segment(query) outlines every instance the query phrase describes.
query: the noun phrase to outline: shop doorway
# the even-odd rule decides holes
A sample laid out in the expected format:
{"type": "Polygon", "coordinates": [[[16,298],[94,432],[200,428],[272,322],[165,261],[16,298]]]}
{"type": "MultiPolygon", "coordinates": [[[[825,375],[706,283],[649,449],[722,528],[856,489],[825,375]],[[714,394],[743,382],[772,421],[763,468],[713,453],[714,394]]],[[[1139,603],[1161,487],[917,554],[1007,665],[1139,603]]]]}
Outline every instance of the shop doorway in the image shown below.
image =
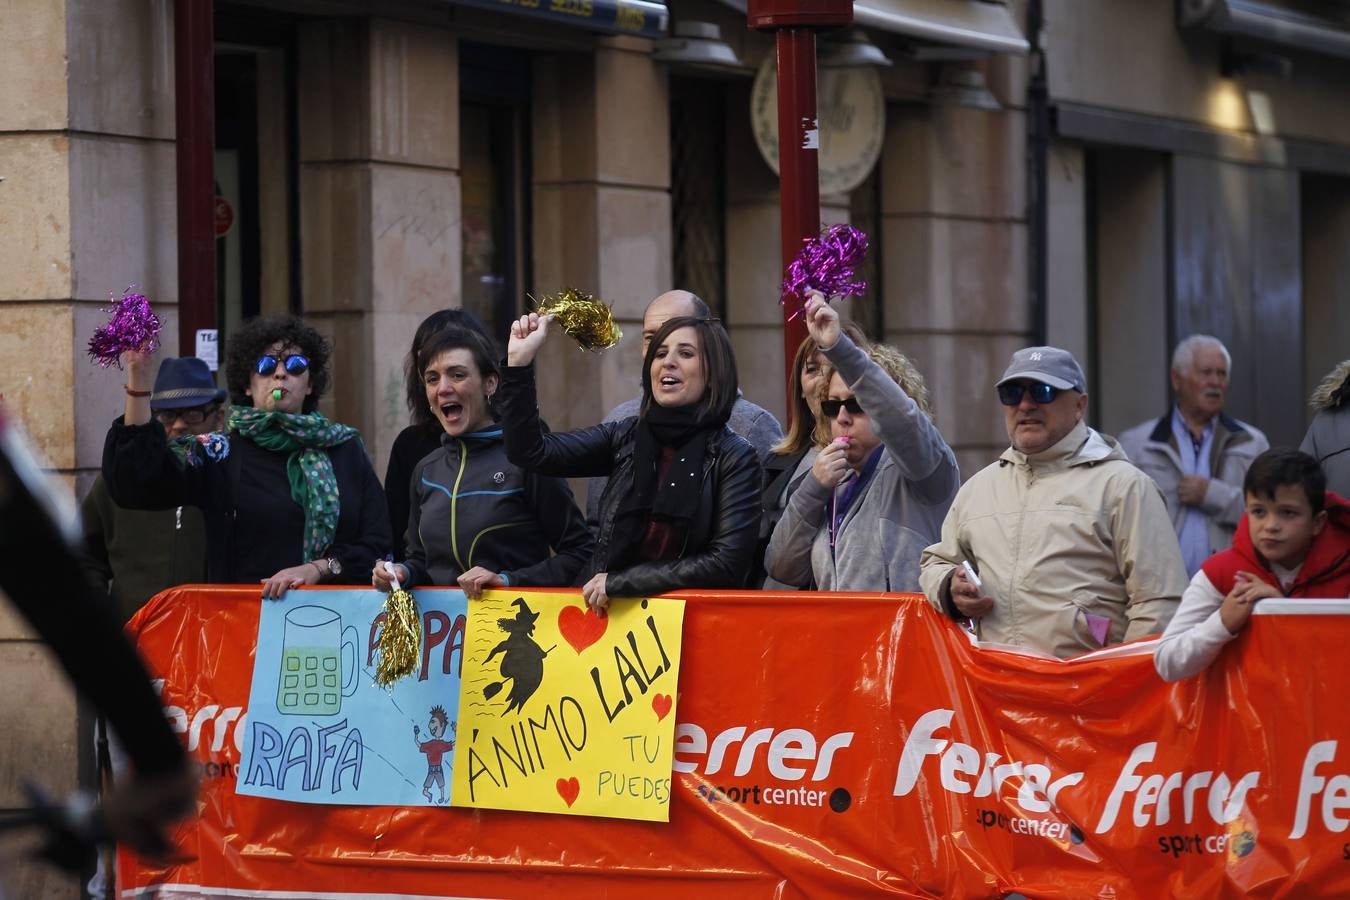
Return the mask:
{"type": "Polygon", "coordinates": [[[228,8],[218,11],[215,23],[215,157],[217,257],[216,302],[221,345],[243,319],[258,315],[300,311],[297,174],[295,84],[295,30],[291,20],[228,8]]]}
{"type": "Polygon", "coordinates": [[[464,42],[460,46],[460,138],[462,231],[462,307],[477,315],[493,334],[506,335],[512,321],[522,311],[523,286],[530,283],[528,238],[529,192],[527,188],[531,63],[528,52],[464,42]]]}

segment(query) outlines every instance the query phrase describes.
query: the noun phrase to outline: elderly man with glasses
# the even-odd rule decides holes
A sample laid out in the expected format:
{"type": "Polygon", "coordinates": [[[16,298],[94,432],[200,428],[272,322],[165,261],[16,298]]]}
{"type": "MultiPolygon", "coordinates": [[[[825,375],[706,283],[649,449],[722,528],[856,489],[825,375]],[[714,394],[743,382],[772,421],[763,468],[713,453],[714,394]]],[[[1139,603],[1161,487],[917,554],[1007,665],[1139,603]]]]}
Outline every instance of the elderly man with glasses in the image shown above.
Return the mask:
{"type": "MultiPolygon", "coordinates": [[[[96,585],[107,590],[121,620],[125,622],[151,597],[170,586],[206,581],[205,533],[202,514],[195,506],[153,511],[126,509],[114,503],[100,473],[81,505],[88,554],[87,569],[96,585]]],[[[206,363],[194,357],[165,359],[161,362],[149,400],[154,418],[161,424],[170,440],[219,432],[225,427],[225,390],[217,387],[206,363]]]]}
{"type": "Polygon", "coordinates": [[[1188,581],[1166,507],[1156,483],[1130,463],[1114,439],[1099,434],[1083,421],[1088,402],[1085,376],[1071,353],[1051,346],[1019,349],[996,386],[1011,444],[994,463],[974,475],[959,491],[944,523],[940,541],[924,550],[920,584],[932,605],[973,628],[982,641],[1021,647],[1063,658],[1164,630],[1188,581]]]}

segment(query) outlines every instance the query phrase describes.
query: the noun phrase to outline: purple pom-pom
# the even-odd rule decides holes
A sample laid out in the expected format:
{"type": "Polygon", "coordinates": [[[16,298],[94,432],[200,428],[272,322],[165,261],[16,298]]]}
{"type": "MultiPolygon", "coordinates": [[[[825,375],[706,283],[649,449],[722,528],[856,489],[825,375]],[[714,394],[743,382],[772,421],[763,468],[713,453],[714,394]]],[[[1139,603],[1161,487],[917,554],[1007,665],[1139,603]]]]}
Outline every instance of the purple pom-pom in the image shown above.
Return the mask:
{"type": "Polygon", "coordinates": [[[89,341],[88,352],[92,360],[104,368],[114,366],[121,367],[120,355],[130,349],[152,354],[159,347],[158,336],[161,329],[161,322],[151,309],[149,301],[143,294],[133,293],[135,285],[131,285],[112,306],[103,310],[112,313],[109,322],[97,330],[89,341]]]}
{"type": "Polygon", "coordinates": [[[819,290],[825,297],[862,295],[866,290],[866,281],[855,279],[855,271],[861,264],[868,250],[868,239],[864,232],[845,224],[830,226],[818,237],[805,241],[803,248],[789,266],[783,282],[780,303],[786,303],[791,295],[802,300],[810,290],[819,290]]]}

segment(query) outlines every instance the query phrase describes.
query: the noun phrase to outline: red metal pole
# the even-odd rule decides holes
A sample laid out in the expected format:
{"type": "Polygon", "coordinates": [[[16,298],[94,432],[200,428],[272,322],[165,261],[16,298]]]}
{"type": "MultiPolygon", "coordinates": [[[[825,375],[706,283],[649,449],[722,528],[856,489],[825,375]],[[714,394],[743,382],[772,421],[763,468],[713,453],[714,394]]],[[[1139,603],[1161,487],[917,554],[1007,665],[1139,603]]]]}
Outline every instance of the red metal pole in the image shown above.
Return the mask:
{"type": "MultiPolygon", "coordinates": [[[[815,30],[845,27],[853,21],[853,0],[747,0],[747,24],[751,29],[776,32],[780,187],[780,220],[781,250],[784,271],[798,253],[804,240],[818,235],[820,225],[815,55],[815,30]]],[[[784,308],[785,386],[791,384],[791,364],[797,348],[807,333],[798,302],[789,302],[784,308]]],[[[797,403],[788,390],[787,405],[789,420],[797,403]]]]}
{"type": "MultiPolygon", "coordinates": [[[[778,123],[780,174],[780,230],[782,263],[785,271],[801,249],[803,241],[818,235],[820,227],[818,156],[819,138],[817,119],[815,33],[810,28],[784,28],[776,32],[778,123]]],[[[795,398],[791,394],[791,365],[797,349],[807,332],[800,301],[790,301],[783,306],[785,383],[789,421],[796,408],[795,398]]]]}
{"type": "Polygon", "coordinates": [[[196,330],[216,328],[216,240],[214,232],[214,65],[213,0],[176,0],[174,11],[177,192],[179,356],[196,355],[196,330]]]}

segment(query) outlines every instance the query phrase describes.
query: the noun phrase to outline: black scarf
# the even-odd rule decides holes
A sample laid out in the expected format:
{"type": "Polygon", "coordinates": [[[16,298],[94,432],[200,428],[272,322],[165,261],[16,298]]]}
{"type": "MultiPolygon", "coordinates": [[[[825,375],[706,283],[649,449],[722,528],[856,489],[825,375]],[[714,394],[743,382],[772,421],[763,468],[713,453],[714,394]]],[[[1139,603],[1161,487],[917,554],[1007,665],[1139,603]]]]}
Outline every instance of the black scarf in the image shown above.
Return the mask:
{"type": "Polygon", "coordinates": [[[631,492],[621,501],[607,556],[608,568],[612,570],[629,562],[633,551],[640,546],[652,520],[668,521],[678,530],[686,530],[699,508],[702,476],[709,437],[723,429],[726,419],[710,415],[703,403],[682,407],[663,407],[653,402],[635,426],[635,441],[632,462],[633,482],[631,492]],[[658,485],[657,476],[662,451],[668,447],[675,453],[664,479],[658,485]]]}

